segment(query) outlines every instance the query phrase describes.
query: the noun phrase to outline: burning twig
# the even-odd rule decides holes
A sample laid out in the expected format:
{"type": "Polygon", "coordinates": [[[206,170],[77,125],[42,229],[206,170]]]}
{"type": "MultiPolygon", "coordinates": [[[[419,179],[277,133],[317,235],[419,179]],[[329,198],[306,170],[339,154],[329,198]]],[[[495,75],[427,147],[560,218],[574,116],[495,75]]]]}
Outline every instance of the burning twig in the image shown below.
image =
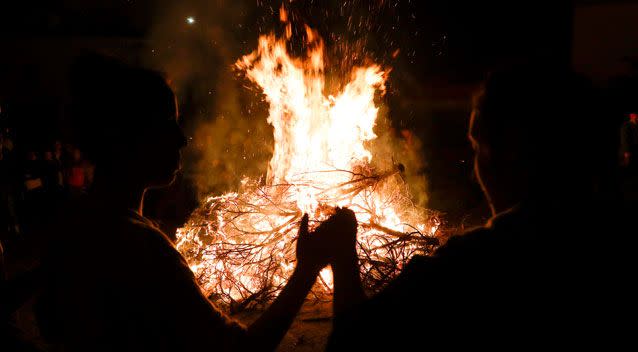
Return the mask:
{"type": "MultiPolygon", "coordinates": [[[[401,164],[381,172],[372,166],[372,153],[367,149],[368,143],[378,137],[374,131],[378,110],[374,100],[385,92],[385,82],[389,72],[378,65],[353,68],[336,94],[327,96],[324,73],[323,42],[317,32],[305,27],[307,54],[298,59],[288,56],[286,38],[278,39],[273,34],[260,37],[257,50],[241,58],[234,66],[260,87],[269,106],[268,122],[273,126],[274,147],[265,182],[246,180],[238,192],[208,198],[179,233],[177,247],[188,261],[204,291],[220,302],[237,309],[258,306],[270,300],[287,281],[295,265],[295,242],[301,215],[306,212],[315,222],[327,219],[335,206],[347,207],[354,211],[359,222],[358,245],[362,277],[368,289],[377,290],[398,274],[413,255],[433,251],[439,225],[436,215],[414,205],[402,175],[404,168],[401,164]]],[[[332,274],[324,268],[312,294],[322,301],[332,289],[332,274]]]]}
{"type": "MultiPolygon", "coordinates": [[[[189,225],[180,231],[178,247],[196,273],[199,282],[206,292],[235,311],[266,304],[285,283],[295,263],[294,244],[300,219],[302,214],[294,201],[299,185],[291,184],[282,184],[271,186],[246,183],[242,192],[208,199],[205,205],[191,219],[189,225]]],[[[352,179],[319,193],[330,198],[326,203],[330,204],[335,198],[349,201],[346,205],[352,207],[360,221],[358,248],[362,265],[362,277],[369,290],[377,290],[398,274],[415,253],[430,253],[437,245],[436,233],[438,224],[435,216],[411,204],[405,187],[396,187],[404,181],[395,173],[373,174],[373,168],[367,168],[366,174],[351,173],[352,179]],[[400,218],[414,221],[420,228],[405,223],[395,224],[393,228],[374,222],[383,217],[379,204],[388,209],[403,209],[400,218]],[[389,186],[396,191],[381,199],[371,189],[381,189],[389,186]],[[423,224],[423,219],[430,219],[430,225],[423,224]]],[[[313,292],[316,299],[323,300],[332,288],[331,276],[322,274],[313,292]]],[[[319,206],[314,218],[321,221],[330,215],[331,206],[319,206]]]]}

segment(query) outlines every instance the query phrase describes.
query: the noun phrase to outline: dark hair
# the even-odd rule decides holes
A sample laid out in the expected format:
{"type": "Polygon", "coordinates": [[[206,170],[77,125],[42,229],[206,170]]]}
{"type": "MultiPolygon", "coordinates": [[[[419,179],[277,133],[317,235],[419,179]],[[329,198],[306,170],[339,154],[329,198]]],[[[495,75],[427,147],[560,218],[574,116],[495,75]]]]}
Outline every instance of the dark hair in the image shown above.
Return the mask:
{"type": "Polygon", "coordinates": [[[595,135],[595,124],[592,120],[596,102],[594,90],[587,80],[571,72],[561,69],[545,67],[519,67],[519,68],[491,73],[474,100],[474,110],[479,116],[479,124],[476,137],[483,143],[488,144],[496,148],[504,148],[514,143],[526,152],[525,157],[550,157],[555,154],[557,147],[566,147],[575,142],[580,148],[586,148],[592,143],[588,139],[595,135]]]}
{"type": "Polygon", "coordinates": [[[546,174],[557,180],[563,177],[571,177],[575,174],[584,175],[592,175],[599,172],[608,159],[613,157],[613,140],[616,134],[601,112],[600,103],[597,92],[588,80],[568,70],[556,67],[538,66],[523,66],[490,74],[479,93],[474,100],[474,111],[477,116],[472,135],[481,144],[488,145],[495,154],[516,150],[518,163],[531,171],[533,177],[546,174]]]}
{"type": "Polygon", "coordinates": [[[149,126],[157,122],[158,118],[176,114],[174,95],[163,76],[156,71],[127,65],[109,57],[93,54],[80,57],[71,68],[70,77],[71,107],[70,109],[74,143],[96,162],[118,145],[125,146],[135,141],[135,136],[149,126]]]}

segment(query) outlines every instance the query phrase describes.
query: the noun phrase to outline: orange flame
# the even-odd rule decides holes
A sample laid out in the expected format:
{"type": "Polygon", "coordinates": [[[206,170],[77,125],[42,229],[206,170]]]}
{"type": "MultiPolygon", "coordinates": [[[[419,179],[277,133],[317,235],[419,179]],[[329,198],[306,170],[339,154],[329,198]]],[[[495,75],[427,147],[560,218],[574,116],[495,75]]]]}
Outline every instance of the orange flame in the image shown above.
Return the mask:
{"type": "MultiPolygon", "coordinates": [[[[336,186],[349,180],[350,174],[321,173],[328,170],[353,170],[356,164],[371,161],[372,155],[363,144],[377,137],[373,131],[378,110],[374,103],[375,92],[384,92],[386,75],[379,66],[362,67],[354,70],[350,81],[338,96],[324,96],[324,78],[323,43],[319,40],[308,52],[306,60],[296,60],[288,56],[285,41],[276,39],[273,35],[260,37],[258,50],[238,61],[236,66],[245,71],[247,76],[261,87],[270,105],[268,122],[274,126],[275,149],[268,169],[267,182],[271,184],[287,183],[294,184],[320,184],[321,188],[308,188],[299,193],[298,202],[300,210],[311,213],[316,209],[318,193],[324,193],[322,189],[336,186]]],[[[308,40],[319,37],[315,35],[308,40]]]]}
{"type": "MultiPolygon", "coordinates": [[[[274,152],[267,171],[265,186],[257,180],[245,180],[239,192],[209,198],[204,206],[178,234],[178,249],[184,254],[206,291],[219,293],[227,301],[237,301],[263,291],[265,287],[279,287],[285,283],[295,263],[294,244],[298,218],[306,212],[315,220],[322,220],[330,216],[330,208],[335,206],[348,207],[354,211],[360,224],[358,243],[364,271],[369,271],[376,262],[404,262],[424,247],[407,239],[435,236],[439,225],[438,218],[427,216],[426,211],[413,205],[399,171],[393,170],[379,172],[370,165],[374,155],[366,145],[377,137],[374,130],[379,109],[374,99],[384,94],[387,71],[376,65],[354,68],[337,95],[325,95],[324,43],[316,32],[306,26],[307,49],[306,58],[293,58],[288,53],[285,41],[272,34],[261,36],[256,50],[238,60],[235,66],[261,88],[269,105],[268,122],[274,127],[274,152]],[[401,243],[400,248],[392,248],[397,243],[401,243]]],[[[319,275],[325,289],[330,290],[332,285],[331,273],[326,269],[319,275]]],[[[285,22],[288,16],[283,6],[280,11],[280,19],[285,22]]]]}

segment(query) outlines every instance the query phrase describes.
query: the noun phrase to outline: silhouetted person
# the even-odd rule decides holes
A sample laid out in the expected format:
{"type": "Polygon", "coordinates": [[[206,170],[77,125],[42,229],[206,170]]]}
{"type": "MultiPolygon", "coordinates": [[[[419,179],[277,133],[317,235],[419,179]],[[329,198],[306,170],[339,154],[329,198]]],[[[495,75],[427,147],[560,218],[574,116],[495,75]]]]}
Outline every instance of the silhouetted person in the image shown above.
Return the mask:
{"type": "Polygon", "coordinates": [[[44,186],[47,192],[52,194],[56,196],[60,194],[62,190],[63,186],[63,182],[62,167],[61,162],[55,158],[54,152],[50,151],[45,151],[43,155],[44,157],[44,186]]]}
{"type": "Polygon", "coordinates": [[[56,207],[59,206],[62,200],[64,187],[61,163],[56,159],[53,152],[48,150],[43,153],[43,184],[45,193],[44,216],[45,221],[47,221],[49,217],[55,214],[56,207]]]}
{"type": "Polygon", "coordinates": [[[151,190],[145,198],[144,211],[148,217],[157,222],[161,230],[174,242],[176,241],[176,235],[177,229],[183,226],[186,222],[191,213],[195,210],[198,205],[197,196],[193,184],[180,173],[169,187],[151,190]]]}
{"type": "Polygon", "coordinates": [[[592,347],[604,342],[606,348],[623,343],[609,335],[611,330],[621,337],[619,318],[611,319],[612,314],[628,307],[615,305],[622,293],[611,279],[605,277],[619,267],[610,262],[607,244],[618,239],[607,225],[613,226],[614,218],[599,208],[596,202],[602,163],[614,155],[608,144],[614,129],[591,119],[596,116],[595,93],[586,81],[571,73],[546,67],[503,71],[490,76],[476,100],[469,129],[469,136],[475,151],[475,172],[494,215],[485,226],[451,239],[431,257],[416,256],[398,277],[376,296],[367,300],[360,283],[353,246],[333,268],[335,275],[335,323],[328,350],[419,350],[442,346],[448,349],[467,347],[478,350],[538,348],[549,349],[592,347]]]}
{"type": "Polygon", "coordinates": [[[44,186],[43,175],[44,170],[42,161],[38,157],[38,153],[34,151],[27,151],[23,167],[24,186],[26,193],[38,190],[42,190],[44,186]]]}
{"type": "Polygon", "coordinates": [[[0,241],[5,240],[13,235],[19,233],[19,227],[16,209],[16,201],[18,193],[19,176],[17,164],[14,156],[14,152],[5,146],[5,138],[4,133],[0,132],[0,241]]]}
{"type": "Polygon", "coordinates": [[[638,113],[631,113],[628,120],[624,122],[621,128],[620,144],[621,148],[622,176],[622,189],[624,200],[628,207],[633,207],[633,213],[638,207],[638,113]]]}
{"type": "Polygon", "coordinates": [[[624,122],[621,131],[621,150],[624,166],[635,172],[638,167],[638,113],[631,113],[628,120],[624,122]]]}
{"type": "Polygon", "coordinates": [[[185,144],[185,139],[177,123],[177,109],[175,96],[163,78],[155,72],[125,66],[104,58],[85,58],[75,67],[72,78],[73,111],[79,146],[95,164],[95,181],[87,200],[66,214],[70,214],[51,234],[53,241],[45,263],[50,279],[40,307],[44,333],[54,345],[58,345],[65,351],[180,351],[273,350],[284,335],[314,282],[320,269],[327,264],[326,253],[321,248],[321,234],[309,235],[306,216],[302,221],[297,249],[297,267],[279,296],[257,321],[247,328],[223,315],[202,293],[187,263],[164,234],[141,213],[144,194],[148,188],[166,185],[172,182],[180,164],[180,150],[185,144]]]}
{"type": "Polygon", "coordinates": [[[91,174],[90,167],[87,162],[83,157],[82,152],[76,148],[73,150],[69,164],[65,171],[66,186],[72,198],[80,198],[85,194],[91,182],[91,174]]]}
{"type": "Polygon", "coordinates": [[[20,216],[22,223],[25,232],[33,232],[39,226],[45,212],[46,196],[46,191],[44,185],[45,170],[44,163],[39,156],[37,152],[31,150],[26,153],[25,158],[22,164],[22,203],[20,216]]]}

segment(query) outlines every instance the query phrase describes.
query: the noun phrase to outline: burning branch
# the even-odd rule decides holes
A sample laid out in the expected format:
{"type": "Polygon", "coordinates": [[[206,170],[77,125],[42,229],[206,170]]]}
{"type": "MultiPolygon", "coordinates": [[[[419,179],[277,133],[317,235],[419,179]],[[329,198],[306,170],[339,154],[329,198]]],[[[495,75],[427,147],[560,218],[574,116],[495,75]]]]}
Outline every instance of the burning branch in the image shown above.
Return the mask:
{"type": "MultiPolygon", "coordinates": [[[[204,290],[215,299],[234,309],[242,309],[267,303],[285,284],[295,265],[295,243],[298,225],[303,213],[308,213],[314,223],[327,219],[335,206],[347,207],[354,211],[359,222],[358,247],[363,280],[369,289],[377,290],[398,274],[411,257],[418,253],[430,253],[437,244],[436,238],[439,225],[437,216],[413,204],[406,184],[402,176],[403,166],[399,165],[390,170],[376,170],[366,143],[377,138],[374,129],[378,111],[374,98],[383,95],[388,72],[377,65],[354,68],[338,94],[325,96],[323,42],[317,33],[306,27],[306,57],[294,59],[287,54],[287,40],[268,35],[260,37],[257,50],[237,60],[236,67],[261,88],[269,105],[268,121],[273,127],[275,144],[265,181],[245,179],[238,192],[208,198],[179,232],[177,247],[188,261],[204,290]]],[[[332,289],[332,274],[324,268],[313,291],[316,298],[323,299],[332,289]]]]}
{"type": "MultiPolygon", "coordinates": [[[[241,192],[207,199],[206,204],[195,213],[187,226],[180,230],[178,248],[188,260],[205,292],[234,310],[263,305],[271,300],[286,282],[295,264],[295,243],[299,221],[302,215],[295,200],[299,189],[309,186],[293,184],[263,185],[246,182],[241,192]]],[[[397,275],[412,256],[418,253],[430,253],[437,245],[436,233],[439,223],[435,216],[412,204],[406,187],[396,187],[404,183],[398,172],[375,174],[372,168],[368,167],[358,173],[350,172],[351,180],[318,192],[328,197],[321,200],[320,205],[312,216],[317,220],[314,224],[329,217],[333,208],[329,205],[340,201],[355,212],[359,219],[368,219],[359,223],[358,248],[362,270],[361,275],[367,287],[376,291],[397,275]],[[417,227],[402,223],[391,228],[376,222],[382,218],[377,205],[395,209],[402,209],[402,217],[422,224],[417,227]],[[390,187],[395,191],[388,194],[380,201],[375,191],[390,187]],[[423,224],[423,219],[429,219],[429,223],[423,224]]],[[[319,299],[325,299],[332,289],[332,280],[328,272],[323,272],[312,293],[319,299]]]]}

